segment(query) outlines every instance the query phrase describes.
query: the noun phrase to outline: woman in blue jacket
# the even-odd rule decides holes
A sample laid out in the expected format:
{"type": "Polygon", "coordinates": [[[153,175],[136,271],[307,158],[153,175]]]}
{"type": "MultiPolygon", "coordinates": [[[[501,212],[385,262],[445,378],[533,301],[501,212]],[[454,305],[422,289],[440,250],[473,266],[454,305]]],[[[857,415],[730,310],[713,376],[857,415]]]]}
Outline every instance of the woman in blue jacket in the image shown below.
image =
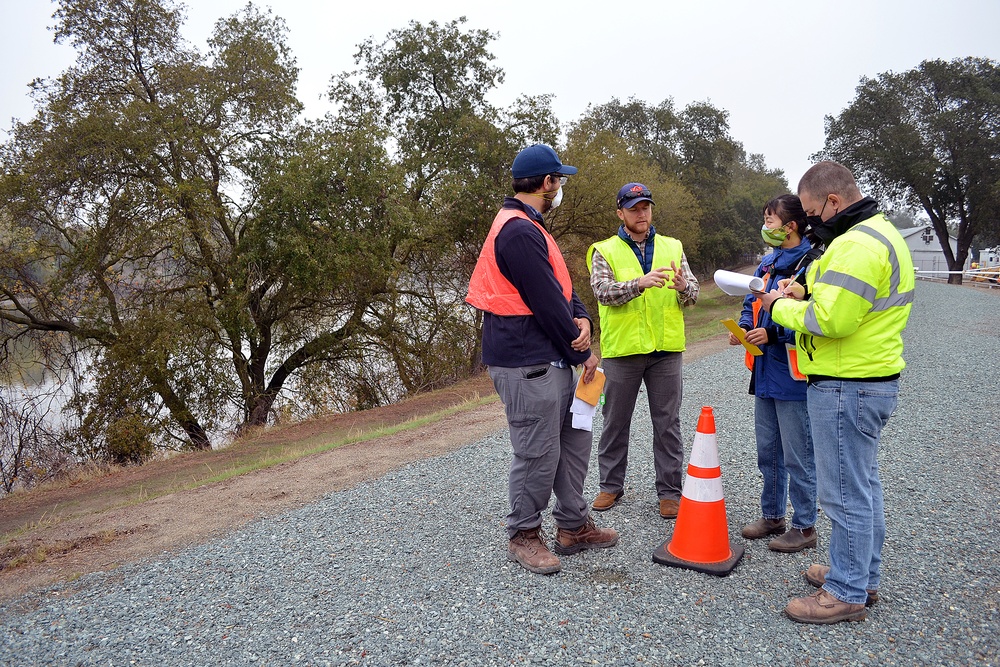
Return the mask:
{"type": "MultiPolygon", "coordinates": [[[[746,339],[761,349],[763,354],[756,357],[747,354],[747,364],[751,369],[750,394],[755,395],[755,430],[759,469],[763,476],[761,500],[762,517],[742,528],[742,535],[748,539],[757,539],[772,535],[781,535],[767,544],[772,550],[790,553],[817,546],[815,527],[817,515],[816,474],[806,399],[806,378],[798,373],[796,365],[795,332],[774,323],[753,294],[744,299],[739,325],[746,333],[746,339]],[[785,518],[788,499],[793,507],[792,528],[787,533],[785,518]]],[[[797,196],[789,194],[772,199],[763,209],[764,221],[761,231],[762,239],[775,250],[765,257],[753,275],[765,278],[765,293],[776,288],[779,280],[804,275],[803,269],[812,259],[810,243],[802,235],[806,215],[797,196]]],[[[730,333],[730,345],[739,345],[737,338],[730,333]]]]}

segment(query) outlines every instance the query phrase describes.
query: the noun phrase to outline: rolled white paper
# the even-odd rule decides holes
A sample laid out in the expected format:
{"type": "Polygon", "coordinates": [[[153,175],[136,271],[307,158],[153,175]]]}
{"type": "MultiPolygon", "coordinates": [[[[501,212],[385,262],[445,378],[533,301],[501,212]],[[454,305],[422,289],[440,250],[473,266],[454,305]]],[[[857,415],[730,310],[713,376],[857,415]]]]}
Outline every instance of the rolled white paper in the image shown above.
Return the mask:
{"type": "Polygon", "coordinates": [[[743,296],[755,292],[763,292],[765,284],[762,278],[723,270],[717,270],[714,275],[715,282],[726,294],[734,296],[743,296]]]}

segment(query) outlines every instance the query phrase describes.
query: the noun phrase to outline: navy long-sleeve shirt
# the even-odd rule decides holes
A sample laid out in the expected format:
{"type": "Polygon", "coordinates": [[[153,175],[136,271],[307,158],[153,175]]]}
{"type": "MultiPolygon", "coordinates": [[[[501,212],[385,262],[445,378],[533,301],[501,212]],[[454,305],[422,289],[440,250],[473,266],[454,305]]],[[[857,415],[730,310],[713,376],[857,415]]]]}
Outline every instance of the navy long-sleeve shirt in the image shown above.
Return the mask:
{"type": "Polygon", "coordinates": [[[487,365],[506,367],[520,367],[563,360],[573,367],[589,359],[590,351],[578,352],[572,349],[571,342],[580,335],[574,318],[591,318],[574,290],[568,303],[548,259],[548,248],[544,237],[531,221],[544,225],[543,218],[537,210],[515,198],[506,197],[503,209],[517,209],[522,215],[507,222],[495,239],[495,253],[499,270],[514,286],[534,315],[520,316],[499,316],[485,311],[483,322],[483,362],[487,365]]]}

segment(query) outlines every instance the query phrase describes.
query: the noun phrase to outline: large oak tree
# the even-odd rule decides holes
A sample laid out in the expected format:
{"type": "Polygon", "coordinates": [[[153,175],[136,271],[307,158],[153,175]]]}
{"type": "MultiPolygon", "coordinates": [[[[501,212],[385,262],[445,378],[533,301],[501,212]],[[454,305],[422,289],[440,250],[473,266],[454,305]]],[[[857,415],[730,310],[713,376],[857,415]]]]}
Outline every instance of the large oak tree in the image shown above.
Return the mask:
{"type": "MultiPolygon", "coordinates": [[[[901,206],[921,208],[928,214],[951,271],[961,272],[974,239],[987,246],[1000,242],[1000,106],[1000,65],[984,58],[967,58],[949,61],[931,60],[903,73],[889,72],[861,80],[852,103],[837,116],[827,116],[825,149],[817,156],[842,161],[875,196],[901,206]],[[953,251],[948,236],[952,231],[958,240],[953,251]]],[[[950,274],[948,282],[961,283],[962,273],[950,274]]]]}
{"type": "Polygon", "coordinates": [[[111,458],[138,459],[135,445],[165,432],[185,447],[206,448],[219,430],[264,424],[277,396],[293,376],[318,365],[356,367],[359,347],[370,338],[368,311],[385,291],[408,212],[393,204],[395,178],[385,149],[364,124],[349,128],[298,122],[301,106],[294,94],[297,72],[280,19],[249,6],[217,24],[204,55],[181,40],[183,8],[169,0],[62,0],[56,12],[57,38],[78,50],[77,63],[55,80],[35,83],[37,116],[15,126],[0,155],[0,318],[4,340],[59,337],[62,342],[43,348],[88,379],[77,387],[76,400],[85,441],[104,438],[111,458]]]}

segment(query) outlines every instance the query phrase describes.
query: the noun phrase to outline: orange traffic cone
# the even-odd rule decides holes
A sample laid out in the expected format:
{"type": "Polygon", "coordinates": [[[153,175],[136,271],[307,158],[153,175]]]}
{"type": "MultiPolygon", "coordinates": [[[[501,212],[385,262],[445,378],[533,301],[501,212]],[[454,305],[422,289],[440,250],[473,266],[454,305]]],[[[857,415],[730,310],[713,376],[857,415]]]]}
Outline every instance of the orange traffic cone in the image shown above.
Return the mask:
{"type": "Polygon", "coordinates": [[[719,460],[714,417],[711,407],[704,406],[700,415],[672,539],[662,544],[653,552],[652,559],[656,563],[690,569],[720,576],[729,575],[744,554],[744,546],[730,543],[719,460]]]}

